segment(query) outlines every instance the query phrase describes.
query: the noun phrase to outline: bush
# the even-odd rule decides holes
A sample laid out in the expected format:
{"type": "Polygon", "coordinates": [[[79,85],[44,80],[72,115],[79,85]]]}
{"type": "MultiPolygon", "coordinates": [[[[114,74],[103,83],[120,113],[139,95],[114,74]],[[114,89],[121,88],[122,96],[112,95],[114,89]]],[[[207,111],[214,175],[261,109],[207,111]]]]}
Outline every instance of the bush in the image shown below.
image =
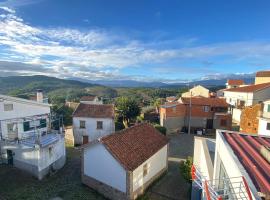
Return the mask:
{"type": "Polygon", "coordinates": [[[180,165],[180,169],[181,173],[186,181],[189,182],[191,182],[191,170],[193,162],[193,158],[192,157],[188,157],[186,160],[186,161],[181,162],[180,165]]]}
{"type": "Polygon", "coordinates": [[[121,130],[125,128],[122,122],[116,121],[115,124],[115,130],[117,131],[121,130]]]}
{"type": "Polygon", "coordinates": [[[166,128],[161,126],[162,125],[156,124],[153,126],[160,132],[164,135],[166,135],[166,128]]]}

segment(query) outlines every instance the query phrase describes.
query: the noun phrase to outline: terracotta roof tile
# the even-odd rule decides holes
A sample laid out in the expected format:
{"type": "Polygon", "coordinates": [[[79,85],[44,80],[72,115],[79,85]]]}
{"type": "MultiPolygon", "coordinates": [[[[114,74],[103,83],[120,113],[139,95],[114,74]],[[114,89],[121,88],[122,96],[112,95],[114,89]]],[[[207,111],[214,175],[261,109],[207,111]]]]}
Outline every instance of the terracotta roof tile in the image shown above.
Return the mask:
{"type": "MultiPolygon", "coordinates": [[[[214,98],[198,97],[192,97],[191,100],[191,104],[194,105],[203,105],[217,107],[228,107],[228,105],[225,99],[223,98],[214,98]]],[[[189,104],[190,102],[190,98],[186,97],[181,97],[181,100],[183,104],[189,104]]]]}
{"type": "Polygon", "coordinates": [[[126,170],[133,171],[167,144],[169,140],[151,125],[147,123],[142,123],[115,133],[101,138],[101,141],[112,155],[115,157],[126,170]]]}
{"type": "Polygon", "coordinates": [[[230,85],[244,85],[244,81],[243,80],[229,79],[228,81],[227,79],[227,84],[230,85]]]}
{"type": "Polygon", "coordinates": [[[270,71],[259,71],[256,73],[256,77],[270,77],[270,71]]]}
{"type": "Polygon", "coordinates": [[[92,101],[97,97],[95,96],[82,96],[80,100],[83,101],[92,101]]]}
{"type": "Polygon", "coordinates": [[[74,111],[73,116],[74,117],[81,117],[98,118],[114,118],[114,105],[108,104],[86,104],[80,103],[76,110],[74,111]]]}
{"type": "Polygon", "coordinates": [[[266,194],[270,194],[270,163],[264,158],[260,152],[262,147],[270,147],[270,138],[267,137],[247,135],[236,133],[223,132],[222,134],[225,139],[228,143],[239,160],[248,173],[253,183],[257,189],[259,191],[266,194]]]}
{"type": "Polygon", "coordinates": [[[239,92],[253,92],[258,91],[262,89],[264,89],[270,87],[270,83],[261,83],[263,84],[250,85],[236,88],[232,88],[224,90],[226,93],[226,91],[239,92]]]}

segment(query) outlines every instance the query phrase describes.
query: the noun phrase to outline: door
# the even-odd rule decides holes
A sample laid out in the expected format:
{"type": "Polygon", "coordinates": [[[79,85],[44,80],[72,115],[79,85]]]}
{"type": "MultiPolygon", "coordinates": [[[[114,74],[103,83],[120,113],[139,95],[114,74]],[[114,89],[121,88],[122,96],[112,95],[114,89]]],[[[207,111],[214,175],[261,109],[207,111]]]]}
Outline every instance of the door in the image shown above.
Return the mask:
{"type": "Polygon", "coordinates": [[[83,136],[83,144],[87,144],[89,141],[89,137],[87,136],[83,136]]]}
{"type": "Polygon", "coordinates": [[[13,154],[12,150],[7,150],[7,160],[9,165],[13,165],[13,154]]]}
{"type": "Polygon", "coordinates": [[[207,119],[206,129],[213,129],[213,119],[207,119]]]}

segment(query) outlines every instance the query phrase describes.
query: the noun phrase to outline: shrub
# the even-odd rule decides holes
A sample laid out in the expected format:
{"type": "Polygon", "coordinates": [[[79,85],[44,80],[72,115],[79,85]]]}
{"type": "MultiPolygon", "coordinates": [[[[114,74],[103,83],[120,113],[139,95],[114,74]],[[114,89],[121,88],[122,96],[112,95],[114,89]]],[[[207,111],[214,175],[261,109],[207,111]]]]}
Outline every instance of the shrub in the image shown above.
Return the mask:
{"type": "Polygon", "coordinates": [[[160,132],[164,135],[166,135],[166,128],[161,126],[162,125],[156,124],[153,126],[160,132]]]}
{"type": "Polygon", "coordinates": [[[186,160],[186,161],[181,162],[180,165],[180,169],[181,173],[186,181],[189,182],[191,182],[191,170],[193,162],[193,158],[189,156],[186,160]]]}

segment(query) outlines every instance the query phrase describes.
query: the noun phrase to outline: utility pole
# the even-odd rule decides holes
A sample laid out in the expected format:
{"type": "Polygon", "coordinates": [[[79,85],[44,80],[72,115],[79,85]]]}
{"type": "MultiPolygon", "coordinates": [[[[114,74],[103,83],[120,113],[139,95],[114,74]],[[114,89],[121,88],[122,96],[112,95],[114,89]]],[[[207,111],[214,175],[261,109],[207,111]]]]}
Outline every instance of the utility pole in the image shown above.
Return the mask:
{"type": "Polygon", "coordinates": [[[188,134],[190,134],[191,122],[191,101],[192,93],[190,89],[190,93],[189,106],[189,116],[188,129],[188,134]]]}

